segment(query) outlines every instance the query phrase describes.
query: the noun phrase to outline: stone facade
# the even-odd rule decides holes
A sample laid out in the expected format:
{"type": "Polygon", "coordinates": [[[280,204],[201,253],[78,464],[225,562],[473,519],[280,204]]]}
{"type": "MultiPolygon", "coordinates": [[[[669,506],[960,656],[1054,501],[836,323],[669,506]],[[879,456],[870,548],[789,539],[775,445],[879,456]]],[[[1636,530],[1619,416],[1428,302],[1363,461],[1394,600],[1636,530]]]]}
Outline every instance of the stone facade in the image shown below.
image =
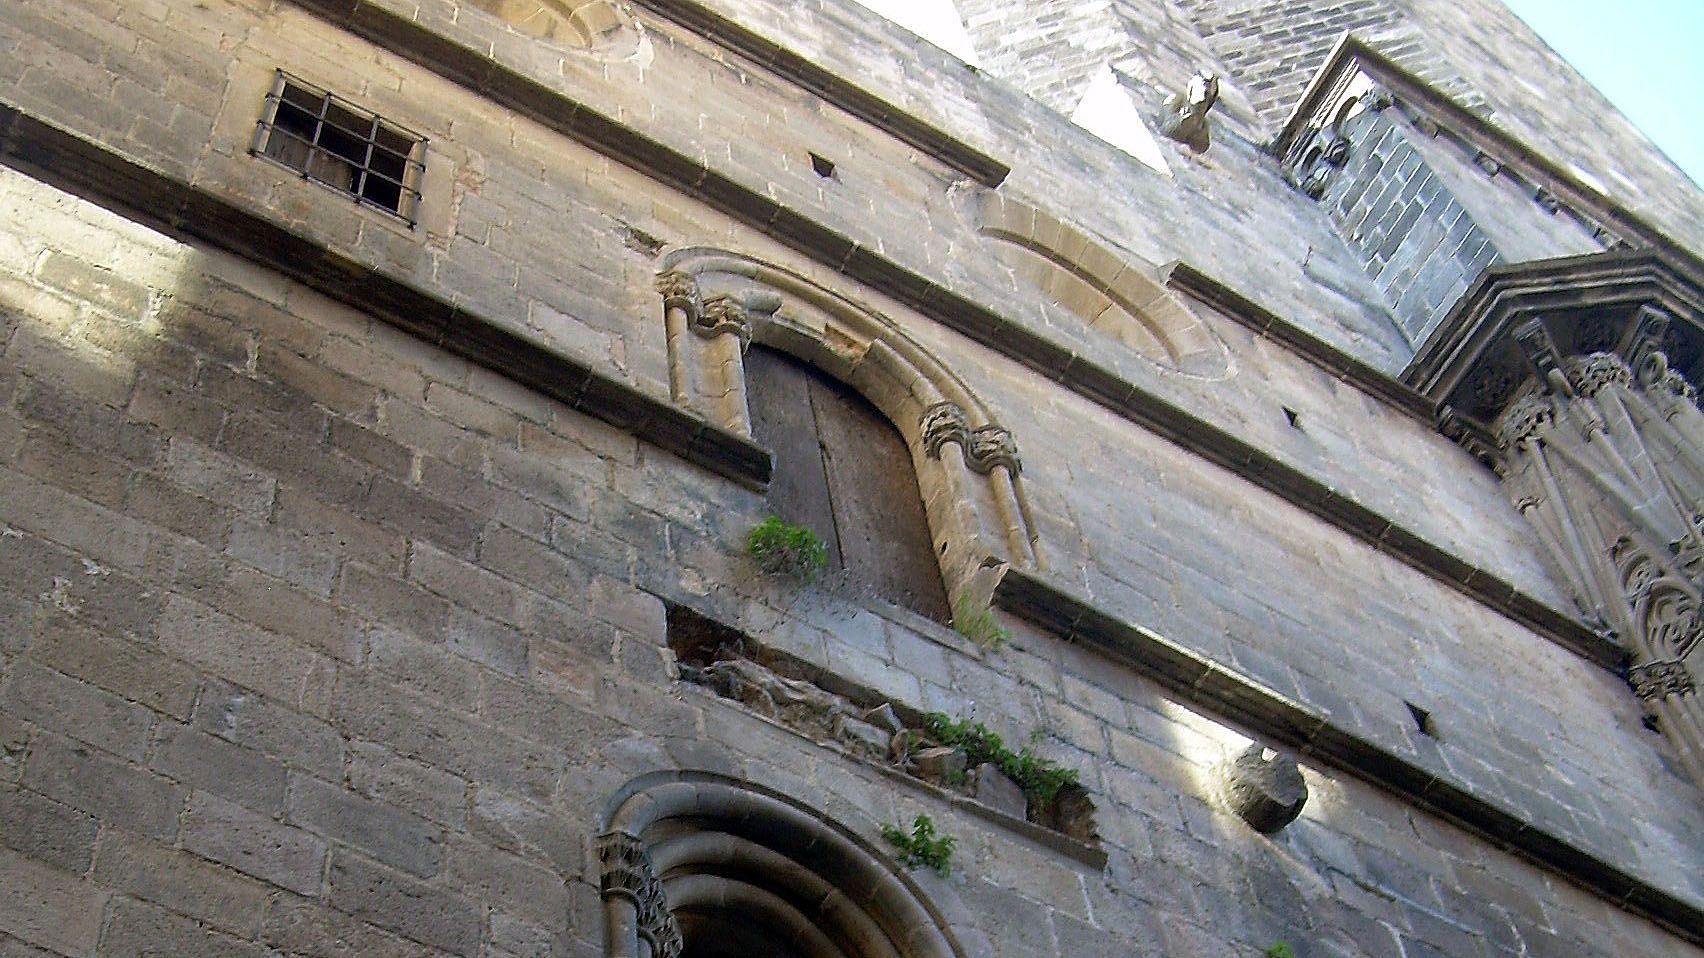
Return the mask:
{"type": "Polygon", "coordinates": [[[1704,946],[1698,559],[1702,196],[1594,99],[1594,141],[1557,134],[1543,91],[1581,85],[1496,3],[961,2],[992,80],[844,0],[430,0],[14,0],[0,24],[0,955],[505,956],[1200,956],[1678,956],[1704,946]],[[743,356],[760,346],[852,388],[888,421],[908,454],[952,621],[887,605],[846,574],[768,575],[747,552],[747,534],[773,509],[771,453],[755,442],[743,356]],[[304,176],[263,146],[283,73],[425,140],[412,225],[331,181],[348,148],[304,176]],[[1203,70],[1221,83],[1205,153],[1164,142],[1173,172],[1159,175],[1064,119],[1089,64],[1112,65],[1157,107],[1203,70]],[[1318,192],[1307,148],[1340,120],[1325,104],[1363,73],[1391,97],[1318,192]],[[1423,220],[1438,213],[1477,223],[1500,265],[1474,251],[1428,274],[1423,220]],[[1623,458],[1645,486],[1571,511],[1623,458]],[[1586,525],[1659,552],[1568,549],[1586,525]],[[1346,192],[1388,191],[1376,244],[1346,192]],[[1028,77],[1053,41],[1088,52],[1028,77]],[[1353,63],[1323,39],[1346,28],[1368,45],[1353,63]],[[1512,209],[1554,228],[1498,236],[1512,209]]]}

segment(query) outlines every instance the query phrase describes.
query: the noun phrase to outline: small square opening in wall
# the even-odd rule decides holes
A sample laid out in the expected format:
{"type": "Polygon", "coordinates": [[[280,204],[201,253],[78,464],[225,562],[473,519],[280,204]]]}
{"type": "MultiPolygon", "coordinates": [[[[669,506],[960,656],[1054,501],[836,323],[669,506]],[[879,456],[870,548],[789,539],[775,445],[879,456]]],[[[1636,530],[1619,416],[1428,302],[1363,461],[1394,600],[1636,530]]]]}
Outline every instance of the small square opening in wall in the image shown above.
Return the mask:
{"type": "Polygon", "coordinates": [[[426,139],[358,107],[338,96],[279,71],[258,124],[250,153],[271,160],[309,179],[345,194],[360,203],[397,216],[414,226],[420,197],[426,139]]]}
{"type": "Polygon", "coordinates": [[[832,161],[811,151],[809,156],[813,170],[819,177],[829,179],[837,179],[836,170],[836,164],[832,161]]]}

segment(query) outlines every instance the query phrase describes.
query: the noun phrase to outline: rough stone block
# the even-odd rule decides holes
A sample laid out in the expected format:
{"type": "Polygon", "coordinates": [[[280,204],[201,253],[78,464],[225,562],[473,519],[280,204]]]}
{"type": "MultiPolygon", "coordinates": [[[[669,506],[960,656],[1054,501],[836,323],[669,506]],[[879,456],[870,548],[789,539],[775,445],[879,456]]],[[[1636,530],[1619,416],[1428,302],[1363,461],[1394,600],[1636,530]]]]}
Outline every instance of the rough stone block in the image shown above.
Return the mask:
{"type": "Polygon", "coordinates": [[[1019,787],[990,763],[985,763],[974,769],[974,796],[980,802],[1011,817],[1025,819],[1027,812],[1027,800],[1019,787]]]}
{"type": "Polygon", "coordinates": [[[264,947],[237,939],[209,928],[197,921],[145,903],[122,898],[114,904],[112,917],[107,923],[101,938],[101,954],[141,956],[192,955],[208,958],[266,958],[267,952],[264,947]]]}
{"type": "Polygon", "coordinates": [[[102,836],[92,876],[97,883],[205,922],[218,929],[247,938],[257,934],[269,891],[263,884],[234,875],[197,857],[110,828],[102,836]]]}
{"type": "Polygon", "coordinates": [[[159,772],[253,810],[274,816],[282,810],[285,788],[285,768],[282,763],[259,752],[239,746],[189,727],[168,724],[160,732],[151,765],[159,772]]]}
{"type": "Polygon", "coordinates": [[[332,857],[327,902],[338,909],[370,923],[450,953],[470,958],[478,952],[484,925],[483,910],[464,897],[439,887],[428,885],[352,855],[340,853],[332,857]]]}
{"type": "Polygon", "coordinates": [[[440,829],[410,813],[382,803],[370,801],[334,785],[300,775],[291,777],[287,821],[338,842],[352,846],[371,857],[420,877],[429,877],[437,873],[441,862],[443,837],[440,829]]]}
{"type": "Polygon", "coordinates": [[[0,925],[8,934],[64,955],[89,956],[94,955],[109,891],[66,872],[0,847],[0,925]]]}
{"type": "Polygon", "coordinates": [[[179,811],[183,802],[184,790],[163,778],[85,745],[38,732],[33,741],[23,780],[24,786],[96,816],[104,821],[165,841],[172,841],[177,832],[179,811]]]}
{"type": "Polygon", "coordinates": [[[29,662],[22,662],[15,666],[0,693],[0,708],[21,716],[29,716],[36,722],[133,761],[140,761],[147,747],[154,716],[149,710],[98,688],[29,662]]]}
{"type": "Polygon", "coordinates": [[[87,870],[92,856],[99,823],[94,817],[71,807],[26,790],[0,787],[0,842],[24,854],[73,873],[81,874],[87,870]]]}
{"type": "Polygon", "coordinates": [[[196,792],[184,819],[183,846],[188,850],[252,876],[298,893],[309,895],[318,894],[327,844],[308,832],[285,825],[211,795],[196,792]]]}

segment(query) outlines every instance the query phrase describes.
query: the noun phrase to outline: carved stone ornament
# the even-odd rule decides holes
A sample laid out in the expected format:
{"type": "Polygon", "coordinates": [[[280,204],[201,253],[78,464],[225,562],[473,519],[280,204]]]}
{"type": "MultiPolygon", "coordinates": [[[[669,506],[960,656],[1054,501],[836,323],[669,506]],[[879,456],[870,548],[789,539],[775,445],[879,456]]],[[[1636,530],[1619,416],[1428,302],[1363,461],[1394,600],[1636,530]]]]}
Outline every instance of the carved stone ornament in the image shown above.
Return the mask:
{"type": "Polygon", "coordinates": [[[1003,466],[1014,475],[1020,472],[1021,466],[1015,441],[1008,429],[995,425],[987,425],[972,431],[970,448],[968,452],[967,465],[975,472],[986,474],[996,466],[1003,466]]]}
{"type": "Polygon", "coordinates": [[[942,401],[927,407],[919,419],[926,455],[938,459],[942,447],[949,442],[958,444],[962,450],[966,466],[974,472],[986,475],[996,466],[1003,466],[1015,477],[1022,469],[1015,441],[1008,429],[992,424],[971,429],[963,408],[951,401],[942,401]]]}
{"type": "Polygon", "coordinates": [[[942,401],[929,406],[920,417],[920,427],[926,454],[932,458],[938,458],[942,446],[949,442],[956,442],[962,446],[966,444],[969,428],[964,410],[957,404],[950,401],[942,401]]]}
{"type": "Polygon", "coordinates": [[[1629,386],[1632,381],[1632,374],[1626,363],[1618,356],[1611,353],[1598,352],[1585,357],[1572,359],[1566,364],[1569,378],[1580,395],[1588,398],[1596,396],[1603,388],[1610,385],[1629,386]]]}
{"type": "Polygon", "coordinates": [[[1696,688],[1695,681],[1683,662],[1676,661],[1662,661],[1634,667],[1628,671],[1628,682],[1637,697],[1643,700],[1660,699],[1675,696],[1692,694],[1696,688]]]}
{"type": "Polygon", "coordinates": [[[1231,810],[1258,831],[1268,835],[1279,831],[1298,817],[1308,797],[1308,789],[1299,767],[1293,758],[1255,743],[1221,766],[1223,794],[1231,810]]]}
{"type": "Polygon", "coordinates": [[[1219,97],[1219,81],[1215,74],[1203,72],[1192,76],[1184,92],[1167,98],[1158,119],[1158,127],[1161,134],[1187,146],[1196,153],[1206,152],[1210,144],[1208,115],[1219,97]]]}
{"type": "Polygon", "coordinates": [[[696,279],[690,274],[676,270],[670,270],[658,274],[655,279],[655,289],[663,297],[665,310],[680,309],[686,311],[688,316],[696,320],[699,309],[699,289],[696,279]]]}
{"type": "Polygon", "coordinates": [[[1498,420],[1496,426],[1496,438],[1503,448],[1512,448],[1553,425],[1555,417],[1554,405],[1548,397],[1534,393],[1530,393],[1512,403],[1498,420]]]}
{"type": "Polygon", "coordinates": [[[653,958],[678,958],[685,944],[643,844],[636,837],[620,832],[612,832],[598,837],[597,852],[601,870],[600,890],[604,898],[620,897],[630,900],[635,906],[637,933],[649,943],[653,958]]]}
{"type": "Polygon", "coordinates": [[[734,334],[739,340],[743,349],[750,343],[752,330],[751,319],[744,303],[737,296],[730,294],[720,294],[706,299],[691,328],[699,335],[708,338],[728,333],[734,334]]]}

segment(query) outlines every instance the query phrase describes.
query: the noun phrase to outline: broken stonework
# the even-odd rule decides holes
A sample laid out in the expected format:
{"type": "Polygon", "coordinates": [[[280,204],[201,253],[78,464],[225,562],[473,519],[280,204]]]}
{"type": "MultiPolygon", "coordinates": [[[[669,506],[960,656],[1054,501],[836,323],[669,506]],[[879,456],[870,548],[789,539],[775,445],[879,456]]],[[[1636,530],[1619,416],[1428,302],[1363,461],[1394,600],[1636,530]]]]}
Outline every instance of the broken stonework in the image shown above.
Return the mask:
{"type": "Polygon", "coordinates": [[[1026,819],[1027,800],[1020,787],[991,763],[984,763],[976,768],[974,797],[984,804],[1014,818],[1026,819]]]}
{"type": "Polygon", "coordinates": [[[967,768],[967,759],[965,753],[959,749],[941,746],[922,748],[911,757],[917,774],[929,780],[945,783],[950,783],[963,781],[967,768]]]}

